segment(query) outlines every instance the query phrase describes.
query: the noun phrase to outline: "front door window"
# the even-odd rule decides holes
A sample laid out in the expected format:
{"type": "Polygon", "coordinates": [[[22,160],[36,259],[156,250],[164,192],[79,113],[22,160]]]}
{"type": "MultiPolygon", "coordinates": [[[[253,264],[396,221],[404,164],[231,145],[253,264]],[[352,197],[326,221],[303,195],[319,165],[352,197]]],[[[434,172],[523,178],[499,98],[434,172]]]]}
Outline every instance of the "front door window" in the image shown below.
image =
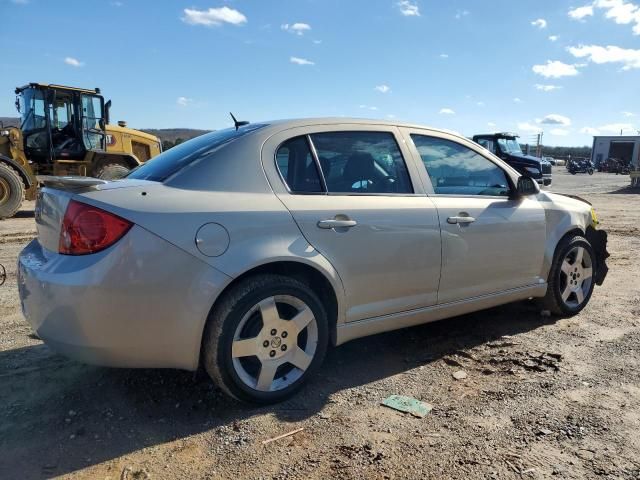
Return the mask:
{"type": "Polygon", "coordinates": [[[411,136],[425,166],[436,194],[459,195],[508,196],[510,191],[510,187],[504,170],[483,156],[460,144],[445,139],[413,134],[411,136]]]}
{"type": "Polygon", "coordinates": [[[105,134],[102,125],[104,121],[103,103],[101,97],[88,95],[82,95],[82,100],[81,104],[82,110],[82,121],[83,139],[86,149],[91,150],[104,150],[104,144],[105,134]]]}

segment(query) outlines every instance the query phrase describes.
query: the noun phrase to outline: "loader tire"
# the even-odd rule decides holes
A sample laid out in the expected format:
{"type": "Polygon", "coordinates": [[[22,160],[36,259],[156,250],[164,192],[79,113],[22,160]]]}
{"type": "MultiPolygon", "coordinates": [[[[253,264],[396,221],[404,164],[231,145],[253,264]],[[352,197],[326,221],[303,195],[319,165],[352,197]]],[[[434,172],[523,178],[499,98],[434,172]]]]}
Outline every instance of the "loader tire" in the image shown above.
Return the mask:
{"type": "Polygon", "coordinates": [[[104,180],[116,180],[124,178],[130,172],[130,168],[126,163],[118,161],[113,161],[115,162],[107,163],[98,168],[95,177],[104,180]]]}
{"type": "Polygon", "coordinates": [[[25,197],[25,188],[22,180],[19,174],[12,167],[0,162],[0,220],[12,217],[19,209],[25,197]]]}

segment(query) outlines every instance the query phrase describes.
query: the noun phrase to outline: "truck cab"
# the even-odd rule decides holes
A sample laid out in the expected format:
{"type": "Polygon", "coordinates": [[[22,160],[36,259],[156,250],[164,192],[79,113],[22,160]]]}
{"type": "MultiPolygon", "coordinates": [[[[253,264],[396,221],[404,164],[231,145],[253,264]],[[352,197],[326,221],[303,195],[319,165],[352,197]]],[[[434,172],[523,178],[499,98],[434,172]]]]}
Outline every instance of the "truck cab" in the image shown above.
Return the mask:
{"type": "Polygon", "coordinates": [[[519,144],[517,135],[510,133],[495,133],[491,134],[481,134],[473,136],[473,140],[503,160],[523,175],[530,177],[535,180],[541,185],[547,186],[552,183],[552,177],[551,164],[543,159],[523,153],[519,144]]]}

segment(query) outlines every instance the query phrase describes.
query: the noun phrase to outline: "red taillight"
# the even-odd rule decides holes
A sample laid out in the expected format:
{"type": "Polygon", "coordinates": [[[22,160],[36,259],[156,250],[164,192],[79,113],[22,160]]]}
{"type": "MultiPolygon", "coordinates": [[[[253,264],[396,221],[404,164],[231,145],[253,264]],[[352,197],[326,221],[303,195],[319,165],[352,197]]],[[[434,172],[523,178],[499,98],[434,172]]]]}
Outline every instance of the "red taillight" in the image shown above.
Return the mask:
{"type": "Polygon", "coordinates": [[[69,255],[84,255],[98,252],[112,245],[125,235],[133,224],[122,218],[98,208],[90,205],[71,200],[68,205],[63,221],[59,244],[59,253],[69,255]]]}

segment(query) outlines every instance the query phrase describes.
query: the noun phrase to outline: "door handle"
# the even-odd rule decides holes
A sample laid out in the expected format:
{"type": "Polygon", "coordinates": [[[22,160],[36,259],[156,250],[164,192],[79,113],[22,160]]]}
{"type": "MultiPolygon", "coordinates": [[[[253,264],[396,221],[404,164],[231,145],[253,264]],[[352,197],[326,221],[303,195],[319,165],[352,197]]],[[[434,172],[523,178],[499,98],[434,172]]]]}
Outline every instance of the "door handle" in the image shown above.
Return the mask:
{"type": "Polygon", "coordinates": [[[323,229],[346,228],[350,228],[356,226],[357,224],[356,220],[338,219],[327,219],[318,221],[317,226],[323,229]]]}
{"type": "Polygon", "coordinates": [[[447,218],[447,223],[452,224],[469,224],[475,222],[475,218],[474,217],[466,216],[453,216],[447,218]]]}

